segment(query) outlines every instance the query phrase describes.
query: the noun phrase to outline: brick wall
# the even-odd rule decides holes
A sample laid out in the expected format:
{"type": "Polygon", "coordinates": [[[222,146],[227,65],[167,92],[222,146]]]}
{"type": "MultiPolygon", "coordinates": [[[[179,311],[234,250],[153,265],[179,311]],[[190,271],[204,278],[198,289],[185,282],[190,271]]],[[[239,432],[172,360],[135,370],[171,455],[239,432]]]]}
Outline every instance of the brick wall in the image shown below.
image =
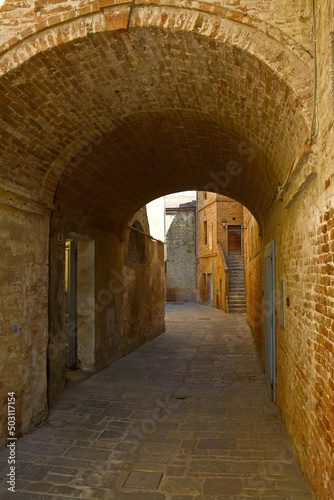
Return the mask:
{"type": "MultiPolygon", "coordinates": [[[[0,56],[1,144],[1,185],[11,206],[14,194],[21,196],[19,213],[3,211],[6,244],[3,263],[3,289],[12,293],[3,313],[15,327],[17,309],[38,342],[27,349],[23,340],[15,344],[26,372],[13,370],[14,381],[27,390],[22,401],[22,430],[39,422],[45,411],[45,363],[30,371],[40,353],[45,351],[46,311],[47,219],[38,201],[55,211],[71,227],[99,235],[97,252],[107,252],[99,262],[98,287],[107,288],[111,264],[122,272],[122,256],[116,234],[105,233],[106,227],[118,234],[136,210],[155,197],[183,189],[214,189],[243,201],[257,217],[262,235],[259,249],[275,238],[277,249],[276,284],[284,279],[291,306],[286,307],[286,325],[284,331],[277,322],[278,401],[291,438],[310,483],[321,500],[334,498],[332,467],[333,433],[333,335],[332,216],[334,189],[333,169],[334,153],[330,32],[334,32],[332,0],[316,1],[318,113],[313,117],[313,58],[287,35],[291,35],[313,52],[311,1],[241,0],[227,6],[246,9],[282,29],[214,4],[199,3],[184,8],[154,4],[116,5],[104,0],[91,11],[72,11],[56,18],[48,17],[59,4],[48,3],[44,14],[39,3],[5,2],[2,9],[3,41],[24,27],[35,26],[2,47],[0,56]],[[298,155],[310,137],[313,122],[312,152],[307,160],[299,162],[277,201],[278,184],[283,185],[298,155]],[[22,294],[13,276],[24,276],[26,305],[19,303],[22,294]],[[39,222],[29,213],[31,203],[37,203],[39,222]]],[[[250,254],[248,264],[248,295],[255,304],[263,297],[263,257],[250,254]]],[[[8,330],[3,341],[7,356],[17,356],[11,346],[13,331],[8,330]]],[[[262,324],[255,333],[260,350],[264,348],[262,324]]],[[[106,313],[98,325],[102,333],[109,330],[106,313]]],[[[257,319],[253,310],[248,318],[252,325],[257,319]]],[[[106,355],[101,340],[101,360],[106,355]]],[[[257,226],[250,221],[248,231],[257,226]]],[[[70,3],[63,2],[65,13],[70,3]]]]}
{"type": "Polygon", "coordinates": [[[333,368],[334,350],[334,314],[333,241],[334,213],[333,209],[334,191],[333,178],[334,146],[330,32],[334,29],[333,5],[329,0],[316,5],[317,36],[318,102],[318,112],[315,116],[311,152],[301,168],[293,171],[290,180],[279,201],[275,199],[267,215],[261,238],[255,238],[255,220],[249,220],[247,235],[247,297],[255,305],[262,301],[261,312],[257,315],[254,307],[249,313],[249,321],[253,328],[256,342],[264,361],[264,337],[263,296],[264,292],[262,247],[274,239],[276,244],[276,320],[277,352],[277,390],[278,402],[290,437],[312,489],[320,500],[331,500],[334,496],[333,475],[334,421],[334,372],[333,368]],[[285,327],[280,326],[280,280],[285,282],[285,327]],[[252,229],[255,239],[252,246],[250,242],[252,229]]]}
{"type": "MultiPolygon", "coordinates": [[[[227,7],[233,11],[246,12],[267,21],[280,28],[284,25],[284,31],[308,48],[312,45],[311,26],[311,10],[310,3],[305,0],[301,0],[297,3],[288,1],[281,2],[277,0],[241,0],[237,2],[234,0],[221,0],[219,4],[227,7]]],[[[94,5],[102,4],[107,2],[97,2],[93,0],[54,0],[47,2],[39,0],[28,0],[24,1],[10,0],[5,0],[0,9],[1,29],[0,44],[24,30],[36,24],[47,20],[48,18],[67,13],[75,9],[79,10],[94,5]]]]}
{"type": "MultiPolygon", "coordinates": [[[[222,192],[246,201],[261,222],[278,182],[287,172],[307,137],[312,107],[312,59],[307,52],[280,31],[262,22],[216,5],[196,4],[183,9],[152,4],[115,4],[106,0],[95,5],[94,10],[72,11],[24,32],[0,51],[0,70],[2,77],[0,96],[5,111],[1,117],[3,130],[0,158],[3,163],[3,180],[15,190],[19,188],[49,204],[53,203],[56,188],[59,214],[80,225],[95,223],[95,228],[117,230],[137,210],[153,197],[183,189],[202,189],[209,183],[222,188],[222,192]],[[225,185],[224,167],[229,169],[229,186],[225,185]],[[266,179],[256,190],[256,179],[266,179]],[[237,173],[233,167],[236,161],[242,171],[237,173]],[[128,197],[135,200],[135,207],[129,206],[128,197]],[[221,85],[213,85],[212,74],[221,85]],[[230,99],[238,88],[238,97],[230,99]],[[271,173],[269,181],[266,174],[269,168],[271,173]],[[179,47],[183,57],[173,47],[179,47]],[[119,181],[119,169],[124,183],[119,181]]],[[[291,1],[284,13],[301,10],[291,1]]],[[[283,13],[277,1],[272,6],[283,13]]],[[[299,19],[299,28],[305,28],[305,22],[299,19]]],[[[264,2],[257,2],[258,7],[263,10],[264,2]]],[[[270,11],[271,22],[276,11],[270,11]]]]}
{"type": "Polygon", "coordinates": [[[244,256],[245,274],[246,296],[247,302],[248,320],[258,352],[264,368],[265,364],[264,320],[265,322],[263,303],[263,297],[264,293],[263,282],[263,270],[264,266],[263,249],[263,241],[260,235],[260,229],[258,224],[254,218],[248,210],[244,207],[244,219],[246,228],[244,231],[244,256]]]}
{"type": "Polygon", "coordinates": [[[265,360],[264,314],[263,247],[274,238],[276,246],[276,331],[277,365],[277,400],[291,440],[295,447],[307,478],[319,499],[326,500],[333,498],[332,465],[332,454],[334,439],[333,375],[334,343],[333,240],[334,212],[330,198],[323,208],[312,206],[312,199],[320,200],[324,185],[317,179],[287,209],[279,202],[275,202],[269,215],[265,236],[258,237],[257,225],[252,217],[249,222],[245,242],[248,248],[246,258],[246,279],[248,307],[248,318],[263,365],[265,360]],[[280,326],[280,281],[285,283],[285,329],[280,326]],[[253,228],[254,248],[250,243],[253,228]]]}
{"type": "Polygon", "coordinates": [[[214,306],[227,310],[226,298],[225,295],[228,289],[228,278],[218,243],[221,243],[224,256],[228,256],[228,225],[242,225],[244,220],[244,210],[241,204],[225,196],[210,192],[201,192],[198,193],[198,255],[197,278],[197,302],[204,304],[209,304],[210,292],[209,293],[210,282],[210,278],[213,282],[212,293],[212,301],[214,306]],[[223,219],[227,220],[226,224],[220,223],[223,219]]]}

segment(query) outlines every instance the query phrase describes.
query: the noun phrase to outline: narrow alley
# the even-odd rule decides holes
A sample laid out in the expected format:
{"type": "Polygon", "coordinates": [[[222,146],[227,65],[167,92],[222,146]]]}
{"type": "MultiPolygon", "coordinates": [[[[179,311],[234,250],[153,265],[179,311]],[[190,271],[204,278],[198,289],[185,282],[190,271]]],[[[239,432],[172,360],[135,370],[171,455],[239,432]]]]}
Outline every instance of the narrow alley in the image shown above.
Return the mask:
{"type": "MultiPolygon", "coordinates": [[[[17,441],[16,499],[42,499],[56,498],[135,500],[217,500],[259,498],[302,500],[310,497],[298,464],[293,456],[277,406],[271,402],[265,380],[244,315],[228,315],[219,310],[196,304],[171,303],[167,306],[166,333],[139,348],[102,371],[66,390],[52,407],[48,420],[32,433],[17,441]]],[[[6,476],[8,448],[0,453],[1,478],[6,476]]],[[[4,479],[1,484],[0,499],[12,498],[4,479]]]]}

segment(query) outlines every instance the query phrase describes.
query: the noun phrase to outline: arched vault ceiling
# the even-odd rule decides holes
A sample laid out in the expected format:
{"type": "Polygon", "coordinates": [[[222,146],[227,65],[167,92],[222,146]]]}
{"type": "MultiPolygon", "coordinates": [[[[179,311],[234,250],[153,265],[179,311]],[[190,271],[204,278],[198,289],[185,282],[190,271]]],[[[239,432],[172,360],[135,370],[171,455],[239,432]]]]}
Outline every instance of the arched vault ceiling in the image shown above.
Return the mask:
{"type": "Polygon", "coordinates": [[[112,227],[116,231],[120,230],[120,223],[126,224],[135,211],[156,197],[178,191],[193,189],[213,191],[228,195],[246,204],[261,224],[263,214],[273,198],[274,190],[278,180],[274,170],[263,153],[228,127],[197,118],[156,118],[121,126],[95,141],[72,160],[65,171],[59,184],[55,201],[58,215],[71,218],[80,224],[87,224],[102,228],[112,227]]]}
{"type": "Polygon", "coordinates": [[[114,225],[125,222],[140,205],[166,192],[193,188],[204,189],[212,180],[212,173],[226,170],[229,160],[237,161],[242,168],[242,174],[232,176],[232,181],[220,191],[242,201],[261,221],[279,183],[283,181],[300,149],[309,136],[309,117],[299,95],[270,67],[252,53],[230,43],[189,31],[176,30],[170,31],[155,27],[133,27],[128,30],[93,33],[38,53],[16,68],[3,75],[0,81],[2,146],[0,154],[2,178],[24,189],[37,198],[51,203],[57,190],[56,202],[64,212],[92,221],[101,221],[101,212],[114,225]],[[101,192],[110,201],[101,203],[101,192]],[[65,200],[70,195],[72,207],[65,200]]]}

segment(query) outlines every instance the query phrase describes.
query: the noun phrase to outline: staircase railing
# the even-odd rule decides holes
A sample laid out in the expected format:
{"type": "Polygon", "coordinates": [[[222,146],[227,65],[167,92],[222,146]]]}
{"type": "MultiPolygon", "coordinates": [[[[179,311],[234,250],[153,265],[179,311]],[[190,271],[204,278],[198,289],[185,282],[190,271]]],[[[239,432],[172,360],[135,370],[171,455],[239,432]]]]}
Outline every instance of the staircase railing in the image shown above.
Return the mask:
{"type": "Polygon", "coordinates": [[[219,253],[221,258],[224,276],[225,278],[225,294],[224,298],[225,310],[226,313],[229,313],[229,287],[230,289],[229,276],[230,272],[227,264],[225,255],[222,244],[218,242],[219,253]]]}

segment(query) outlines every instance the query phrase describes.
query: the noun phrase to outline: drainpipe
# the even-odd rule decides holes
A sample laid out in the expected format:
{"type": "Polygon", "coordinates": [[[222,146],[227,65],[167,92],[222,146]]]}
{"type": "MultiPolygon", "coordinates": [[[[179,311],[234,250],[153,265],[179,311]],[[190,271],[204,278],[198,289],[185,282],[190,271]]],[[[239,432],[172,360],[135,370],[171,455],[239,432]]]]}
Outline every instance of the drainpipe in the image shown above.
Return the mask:
{"type": "Polygon", "coordinates": [[[197,297],[200,292],[199,291],[198,269],[198,191],[196,191],[196,198],[195,219],[195,252],[196,256],[195,273],[195,302],[197,302],[197,297]]]}
{"type": "Polygon", "coordinates": [[[196,206],[195,223],[195,243],[196,259],[198,256],[198,191],[196,191],[196,206]]]}
{"type": "Polygon", "coordinates": [[[211,243],[212,261],[212,306],[214,309],[215,296],[215,292],[214,294],[215,289],[214,282],[214,264],[213,247],[213,236],[214,238],[213,231],[213,223],[212,221],[212,226],[211,243]]]}

